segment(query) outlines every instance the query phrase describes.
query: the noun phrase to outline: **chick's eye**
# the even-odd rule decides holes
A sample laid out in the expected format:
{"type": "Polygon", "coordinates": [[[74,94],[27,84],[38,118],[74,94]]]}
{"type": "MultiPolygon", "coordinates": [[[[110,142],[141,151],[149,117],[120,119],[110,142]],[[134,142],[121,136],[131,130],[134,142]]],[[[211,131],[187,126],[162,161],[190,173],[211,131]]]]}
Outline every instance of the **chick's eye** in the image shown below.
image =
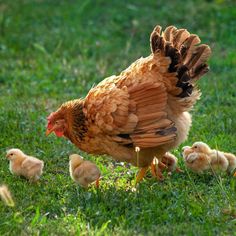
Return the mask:
{"type": "Polygon", "coordinates": [[[13,153],[11,153],[10,156],[13,156],[13,153]]]}
{"type": "Polygon", "coordinates": [[[197,149],[197,146],[194,146],[195,149],[197,149]]]}

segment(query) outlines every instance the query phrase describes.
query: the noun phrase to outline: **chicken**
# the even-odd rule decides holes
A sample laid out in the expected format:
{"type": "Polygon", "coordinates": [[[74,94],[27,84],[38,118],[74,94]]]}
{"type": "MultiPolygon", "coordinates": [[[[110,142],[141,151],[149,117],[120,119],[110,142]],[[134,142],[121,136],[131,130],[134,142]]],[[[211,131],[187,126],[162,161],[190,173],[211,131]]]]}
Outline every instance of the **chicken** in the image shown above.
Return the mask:
{"type": "Polygon", "coordinates": [[[189,112],[195,103],[200,97],[200,92],[196,84],[203,74],[208,73],[208,66],[206,63],[211,53],[209,46],[204,44],[200,44],[200,40],[198,36],[190,33],[185,29],[178,29],[173,26],[169,26],[162,32],[160,26],[156,26],[153,31],[150,37],[151,53],[148,57],[139,59],[133,63],[125,70],[116,76],[114,75],[107,78],[91,89],[85,98],[77,99],[66,102],[60,106],[58,110],[50,114],[47,119],[48,120],[46,136],[53,132],[59,137],[63,136],[67,138],[79,148],[83,151],[97,155],[108,155],[119,161],[128,162],[141,168],[140,173],[145,173],[145,171],[151,164],[155,155],[160,161],[166,152],[177,146],[186,140],[191,124],[191,117],[189,112]],[[139,160],[137,164],[137,161],[135,147],[140,147],[139,160]]]}
{"type": "Polygon", "coordinates": [[[171,172],[175,172],[174,171],[178,172],[182,172],[182,171],[177,165],[178,161],[177,157],[172,154],[169,152],[167,152],[162,158],[162,163],[164,168],[162,169],[167,169],[168,173],[171,174],[171,172]]]}
{"type": "Polygon", "coordinates": [[[236,169],[236,157],[235,155],[231,153],[227,153],[223,152],[224,155],[227,159],[229,163],[229,166],[227,170],[230,174],[231,173],[236,169]]]}
{"type": "Polygon", "coordinates": [[[32,182],[34,182],[38,180],[42,174],[44,165],[44,162],[36,158],[25,154],[19,149],[11,149],[7,151],[7,156],[6,154],[7,160],[8,158],[10,162],[10,166],[9,168],[12,174],[23,176],[28,179],[32,182]]]}
{"type": "Polygon", "coordinates": [[[226,171],[230,174],[236,167],[236,156],[230,153],[226,153],[216,150],[211,149],[206,143],[200,142],[196,142],[191,146],[193,147],[184,147],[183,150],[183,154],[185,162],[188,167],[194,171],[198,172],[202,172],[211,168],[215,171],[226,171]]]}
{"type": "Polygon", "coordinates": [[[7,206],[14,207],[15,205],[14,201],[13,201],[11,193],[6,185],[2,185],[1,187],[0,185],[0,197],[2,200],[7,206]]]}
{"type": "Polygon", "coordinates": [[[101,174],[99,168],[93,163],[89,161],[83,159],[80,155],[76,154],[72,154],[69,158],[70,159],[69,166],[70,175],[73,180],[81,186],[85,188],[88,188],[88,185],[94,182],[95,182],[96,187],[99,187],[99,181],[101,174]]]}
{"type": "Polygon", "coordinates": [[[187,146],[183,148],[183,155],[184,161],[186,165],[186,166],[194,172],[199,173],[203,173],[203,171],[211,169],[210,168],[210,157],[207,155],[203,153],[198,153],[194,151],[191,147],[187,146]]]}

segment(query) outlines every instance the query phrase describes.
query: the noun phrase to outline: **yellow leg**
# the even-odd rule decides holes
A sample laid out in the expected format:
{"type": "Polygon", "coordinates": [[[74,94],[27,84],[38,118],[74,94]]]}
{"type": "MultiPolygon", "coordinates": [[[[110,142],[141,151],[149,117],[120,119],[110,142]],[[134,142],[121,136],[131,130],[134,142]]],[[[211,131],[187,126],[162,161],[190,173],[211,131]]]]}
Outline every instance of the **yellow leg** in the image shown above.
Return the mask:
{"type": "Polygon", "coordinates": [[[136,184],[140,182],[140,180],[141,182],[143,178],[144,178],[149,167],[144,167],[140,168],[140,169],[136,177],[136,184]]]}
{"type": "Polygon", "coordinates": [[[158,162],[154,159],[152,163],[151,164],[151,171],[152,175],[158,179],[159,180],[163,180],[164,178],[162,174],[162,170],[166,168],[166,165],[160,162],[158,162]]]}

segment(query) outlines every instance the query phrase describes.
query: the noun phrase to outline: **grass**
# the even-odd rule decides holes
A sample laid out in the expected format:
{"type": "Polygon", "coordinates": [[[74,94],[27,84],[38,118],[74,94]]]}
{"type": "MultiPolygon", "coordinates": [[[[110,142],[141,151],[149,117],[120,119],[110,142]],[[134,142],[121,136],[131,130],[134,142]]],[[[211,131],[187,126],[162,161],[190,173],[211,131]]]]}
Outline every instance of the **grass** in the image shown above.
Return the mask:
{"type": "MultiPolygon", "coordinates": [[[[92,189],[86,191],[73,184],[68,173],[68,154],[79,151],[70,142],[55,137],[45,138],[46,116],[57,108],[62,102],[85,95],[93,84],[112,74],[117,74],[136,59],[149,54],[149,35],[153,27],[157,24],[165,26],[172,24],[189,29],[193,33],[199,34],[203,42],[212,46],[213,54],[210,62],[211,72],[199,82],[203,96],[192,111],[193,123],[186,145],[198,140],[206,141],[210,146],[235,153],[236,149],[236,88],[235,83],[236,65],[235,42],[236,29],[235,24],[236,6],[234,1],[215,0],[207,1],[165,1],[107,1],[103,0],[93,1],[75,1],[25,0],[5,1],[1,0],[0,5],[0,151],[1,160],[0,182],[8,185],[14,197],[16,205],[13,209],[0,202],[0,235],[236,235],[236,220],[231,210],[236,208],[236,179],[223,173],[216,177],[207,173],[200,176],[187,171],[182,174],[175,174],[161,183],[148,178],[141,183],[135,193],[132,189],[136,168],[113,162],[108,158],[83,155],[98,164],[104,176],[100,190],[92,189]],[[17,147],[45,161],[45,172],[39,184],[32,184],[9,173],[8,164],[4,157],[6,150],[11,147],[17,147]]],[[[181,147],[173,152],[180,158],[181,147]]],[[[179,158],[180,166],[184,169],[183,160],[179,158]]]]}

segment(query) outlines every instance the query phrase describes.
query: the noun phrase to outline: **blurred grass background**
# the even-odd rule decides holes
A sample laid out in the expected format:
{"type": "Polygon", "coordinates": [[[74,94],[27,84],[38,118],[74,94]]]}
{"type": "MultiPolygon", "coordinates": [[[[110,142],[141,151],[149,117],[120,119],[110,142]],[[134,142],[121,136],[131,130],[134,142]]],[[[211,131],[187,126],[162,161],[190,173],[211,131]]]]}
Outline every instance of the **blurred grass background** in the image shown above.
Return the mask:
{"type": "MultiPolygon", "coordinates": [[[[87,192],[75,186],[70,179],[68,172],[68,154],[79,151],[72,144],[65,140],[54,137],[45,138],[46,116],[57,108],[62,102],[85,95],[92,86],[107,76],[117,74],[139,57],[149,55],[149,35],[155,25],[159,24],[165,27],[172,24],[177,27],[186,28],[192,33],[198,34],[204,43],[209,44],[213,52],[210,62],[211,71],[199,83],[203,95],[193,110],[193,125],[186,145],[198,140],[205,141],[215,148],[236,153],[236,87],[235,83],[236,67],[235,39],[236,31],[236,1],[213,0],[183,1],[162,0],[158,1],[120,1],[30,0],[0,1],[0,6],[0,153],[1,157],[0,182],[7,184],[12,191],[16,202],[16,208],[8,208],[0,202],[0,235],[182,235],[236,235],[236,221],[235,214],[236,200],[235,196],[236,190],[235,181],[232,177],[222,174],[217,178],[208,173],[201,176],[192,173],[174,174],[163,183],[158,183],[150,179],[145,180],[139,187],[138,192],[132,192],[133,180],[136,169],[103,157],[84,156],[96,162],[102,170],[104,177],[100,190],[91,189],[87,192]],[[43,180],[36,185],[31,185],[24,180],[11,175],[8,169],[8,164],[4,157],[6,150],[11,147],[17,147],[44,160],[46,165],[43,180]]],[[[180,166],[184,168],[180,153],[181,147],[173,152],[180,158],[180,166]]]]}

